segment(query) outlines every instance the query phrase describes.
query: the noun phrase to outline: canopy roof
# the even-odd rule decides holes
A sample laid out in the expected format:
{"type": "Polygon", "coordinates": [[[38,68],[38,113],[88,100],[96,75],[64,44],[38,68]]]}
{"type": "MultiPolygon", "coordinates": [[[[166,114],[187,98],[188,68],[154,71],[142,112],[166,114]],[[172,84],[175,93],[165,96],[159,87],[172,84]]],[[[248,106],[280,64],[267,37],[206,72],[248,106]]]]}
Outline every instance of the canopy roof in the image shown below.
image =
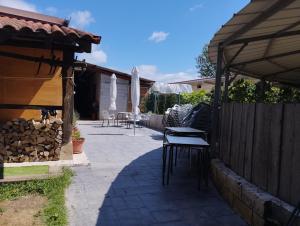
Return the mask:
{"type": "Polygon", "coordinates": [[[253,77],[261,79],[295,85],[300,85],[300,0],[252,0],[249,4],[232,17],[214,36],[209,45],[209,56],[213,62],[217,62],[218,45],[223,49],[223,67],[229,68],[229,70],[253,77]]]}
{"type": "Polygon", "coordinates": [[[157,82],[155,82],[153,86],[151,88],[151,92],[157,92],[163,94],[173,94],[186,93],[190,93],[194,90],[192,90],[192,86],[188,84],[169,84],[157,82]]]}

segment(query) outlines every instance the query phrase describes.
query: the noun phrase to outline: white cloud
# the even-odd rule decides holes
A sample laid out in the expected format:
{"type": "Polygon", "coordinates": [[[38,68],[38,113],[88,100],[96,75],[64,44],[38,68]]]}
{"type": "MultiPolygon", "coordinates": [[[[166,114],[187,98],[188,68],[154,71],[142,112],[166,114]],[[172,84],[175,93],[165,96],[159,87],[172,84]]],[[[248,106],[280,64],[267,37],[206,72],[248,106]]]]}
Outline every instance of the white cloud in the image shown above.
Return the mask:
{"type": "Polygon", "coordinates": [[[156,31],[154,32],[153,32],[151,36],[147,39],[150,41],[154,41],[152,42],[158,43],[166,40],[169,35],[170,34],[162,31],[156,31]]]}
{"type": "Polygon", "coordinates": [[[160,72],[156,65],[141,65],[137,67],[139,72],[139,75],[142,77],[161,82],[168,82],[166,83],[181,81],[193,79],[196,79],[198,76],[197,72],[194,70],[189,69],[185,71],[181,72],[168,73],[164,73],[160,72]]]}
{"type": "Polygon", "coordinates": [[[201,4],[197,4],[189,8],[190,11],[192,12],[198,9],[203,8],[203,4],[199,3],[201,4]]]}
{"type": "Polygon", "coordinates": [[[84,11],[76,11],[72,13],[71,14],[71,26],[73,26],[79,28],[83,28],[89,25],[94,22],[95,22],[95,20],[92,15],[90,11],[86,10],[82,10],[84,11]]]}
{"type": "Polygon", "coordinates": [[[93,45],[92,48],[92,52],[90,53],[86,53],[78,54],[78,58],[81,60],[85,59],[88,63],[99,65],[101,64],[105,64],[107,61],[107,54],[102,50],[101,50],[99,46],[95,45],[93,45]]]}
{"type": "Polygon", "coordinates": [[[37,12],[37,9],[35,5],[27,2],[28,1],[22,0],[0,0],[0,5],[9,7],[14,8],[15,8],[28,11],[37,12]]]}
{"type": "Polygon", "coordinates": [[[154,76],[157,74],[158,70],[156,66],[154,65],[141,65],[137,67],[138,70],[141,75],[149,77],[154,76]]]}
{"type": "Polygon", "coordinates": [[[47,7],[45,10],[49,15],[53,15],[57,14],[58,10],[56,7],[50,6],[51,7],[47,7]]]}

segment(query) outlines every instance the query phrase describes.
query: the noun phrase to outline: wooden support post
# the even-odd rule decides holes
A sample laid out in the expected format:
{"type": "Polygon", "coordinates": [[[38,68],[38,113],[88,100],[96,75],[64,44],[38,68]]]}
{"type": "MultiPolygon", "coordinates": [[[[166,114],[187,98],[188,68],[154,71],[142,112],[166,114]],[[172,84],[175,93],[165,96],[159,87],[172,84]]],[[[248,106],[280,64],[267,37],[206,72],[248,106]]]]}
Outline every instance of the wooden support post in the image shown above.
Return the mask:
{"type": "Polygon", "coordinates": [[[63,92],[63,144],[65,144],[69,143],[71,139],[72,129],[73,112],[74,108],[74,80],[72,67],[74,58],[74,52],[68,51],[64,51],[63,56],[62,78],[63,92]]]}
{"type": "Polygon", "coordinates": [[[216,154],[218,153],[219,141],[219,116],[221,97],[221,81],[223,69],[222,70],[223,52],[223,48],[219,46],[218,49],[217,62],[217,66],[215,82],[215,88],[213,105],[213,109],[212,128],[212,145],[211,145],[213,153],[216,154]]]}
{"type": "Polygon", "coordinates": [[[224,88],[224,92],[223,99],[226,104],[228,101],[228,95],[229,81],[229,77],[230,73],[227,69],[225,72],[225,77],[224,88]]]}

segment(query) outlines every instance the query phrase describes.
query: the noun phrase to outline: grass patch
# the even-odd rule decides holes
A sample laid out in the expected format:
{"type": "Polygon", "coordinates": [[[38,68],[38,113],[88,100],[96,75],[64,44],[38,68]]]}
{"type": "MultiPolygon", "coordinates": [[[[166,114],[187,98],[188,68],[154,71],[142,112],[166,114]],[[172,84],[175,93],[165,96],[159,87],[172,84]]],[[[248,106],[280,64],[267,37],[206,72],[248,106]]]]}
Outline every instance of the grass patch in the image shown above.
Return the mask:
{"type": "Polygon", "coordinates": [[[5,209],[0,207],[0,215],[4,213],[5,211],[5,209]]]}
{"type": "Polygon", "coordinates": [[[0,200],[11,200],[23,196],[30,194],[37,194],[41,195],[46,196],[48,200],[48,204],[44,209],[42,215],[44,220],[47,225],[56,226],[61,226],[67,224],[67,211],[65,205],[65,201],[64,192],[71,182],[71,179],[73,174],[70,169],[63,169],[63,175],[44,180],[38,180],[22,182],[4,184],[0,186],[0,200]]]}
{"type": "Polygon", "coordinates": [[[44,174],[48,174],[49,170],[49,166],[45,165],[40,165],[38,166],[31,166],[13,167],[4,167],[4,177],[11,176],[24,176],[31,175],[44,174]]]}

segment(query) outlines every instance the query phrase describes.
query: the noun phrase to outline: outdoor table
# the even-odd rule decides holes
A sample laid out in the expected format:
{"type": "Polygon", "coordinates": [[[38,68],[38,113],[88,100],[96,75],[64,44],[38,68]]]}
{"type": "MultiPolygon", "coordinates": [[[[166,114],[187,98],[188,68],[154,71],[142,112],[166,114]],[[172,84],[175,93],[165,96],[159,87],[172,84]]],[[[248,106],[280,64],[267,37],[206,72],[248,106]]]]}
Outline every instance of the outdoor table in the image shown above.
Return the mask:
{"type": "Polygon", "coordinates": [[[126,118],[127,114],[129,114],[129,112],[118,112],[116,118],[117,122],[117,127],[118,125],[119,117],[121,114],[121,117],[122,115],[121,120],[124,120],[124,114],[126,118]]]}
{"type": "Polygon", "coordinates": [[[132,128],[130,126],[132,123],[134,127],[134,122],[136,122],[136,125],[140,128],[142,128],[140,124],[140,120],[136,119],[138,120],[128,119],[130,120],[126,120],[126,125],[127,129],[128,129],[132,128]]]}
{"type": "Polygon", "coordinates": [[[209,145],[206,141],[199,137],[182,136],[178,136],[166,135],[166,140],[163,146],[163,155],[162,159],[163,159],[162,182],[164,186],[165,182],[165,177],[167,161],[168,149],[169,146],[169,155],[167,173],[167,184],[169,184],[169,180],[170,172],[172,172],[173,160],[173,150],[174,146],[187,146],[190,148],[196,148],[198,156],[199,172],[199,188],[200,186],[201,179],[203,174],[207,187],[208,185],[208,178],[209,156],[209,145]]]}
{"type": "Polygon", "coordinates": [[[175,135],[185,135],[183,136],[190,135],[199,135],[203,134],[205,136],[205,140],[207,140],[207,132],[202,130],[196,129],[189,127],[166,127],[164,131],[164,141],[166,136],[169,133],[171,133],[175,135]]]}

